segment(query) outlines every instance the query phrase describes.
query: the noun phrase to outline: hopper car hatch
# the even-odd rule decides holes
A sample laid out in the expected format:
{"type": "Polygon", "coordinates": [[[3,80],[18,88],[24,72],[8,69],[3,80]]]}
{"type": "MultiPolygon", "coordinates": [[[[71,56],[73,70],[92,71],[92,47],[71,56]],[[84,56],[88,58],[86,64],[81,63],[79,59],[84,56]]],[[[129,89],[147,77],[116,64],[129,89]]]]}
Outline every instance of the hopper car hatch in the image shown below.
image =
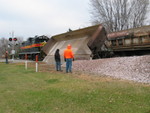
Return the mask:
{"type": "Polygon", "coordinates": [[[92,52],[91,57],[94,59],[102,58],[108,56],[107,53],[108,55],[108,49],[105,43],[107,39],[107,34],[105,28],[103,26],[99,26],[98,28],[92,36],[87,44],[91,51],[92,52]]]}

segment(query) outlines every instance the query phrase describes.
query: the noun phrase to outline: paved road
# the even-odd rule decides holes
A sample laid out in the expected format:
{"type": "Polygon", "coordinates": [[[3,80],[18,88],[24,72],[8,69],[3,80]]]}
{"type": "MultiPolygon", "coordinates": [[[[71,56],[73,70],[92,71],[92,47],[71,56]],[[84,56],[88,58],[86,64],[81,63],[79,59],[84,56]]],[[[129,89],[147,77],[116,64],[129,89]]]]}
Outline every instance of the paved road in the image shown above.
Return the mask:
{"type": "MultiPolygon", "coordinates": [[[[11,63],[21,63],[26,61],[26,60],[14,59],[15,60],[9,59],[8,58],[8,62],[11,63]]],[[[0,59],[0,62],[5,62],[5,59],[0,59]]],[[[28,59],[28,62],[35,62],[33,61],[29,61],[28,59]]]]}

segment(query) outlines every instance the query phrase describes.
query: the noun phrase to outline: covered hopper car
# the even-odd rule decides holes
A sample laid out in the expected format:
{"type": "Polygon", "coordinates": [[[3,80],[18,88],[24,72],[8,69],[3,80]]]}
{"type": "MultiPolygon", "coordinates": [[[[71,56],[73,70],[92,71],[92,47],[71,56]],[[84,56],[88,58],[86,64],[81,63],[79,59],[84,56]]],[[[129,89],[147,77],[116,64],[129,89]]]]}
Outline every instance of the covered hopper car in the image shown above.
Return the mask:
{"type": "Polygon", "coordinates": [[[64,62],[63,53],[69,43],[72,47],[72,50],[74,54],[75,60],[87,60],[91,59],[92,53],[94,56],[98,56],[97,52],[103,50],[103,45],[107,37],[106,38],[106,33],[105,28],[101,25],[94,25],[96,26],[91,26],[84,28],[68,32],[53,36],[50,39],[47,43],[43,48],[43,50],[47,55],[44,59],[43,61],[48,63],[50,64],[54,64],[54,55],[56,50],[58,49],[60,50],[61,60],[62,64],[64,62]]]}
{"type": "Polygon", "coordinates": [[[25,59],[26,54],[27,56],[27,58],[31,60],[35,60],[36,55],[38,55],[39,59],[39,60],[43,60],[44,56],[45,58],[45,53],[41,50],[42,48],[46,43],[49,39],[48,37],[43,35],[44,36],[37,36],[28,38],[26,42],[25,40],[22,44],[21,49],[20,47],[21,51],[19,54],[19,58],[21,59],[25,59]]]}

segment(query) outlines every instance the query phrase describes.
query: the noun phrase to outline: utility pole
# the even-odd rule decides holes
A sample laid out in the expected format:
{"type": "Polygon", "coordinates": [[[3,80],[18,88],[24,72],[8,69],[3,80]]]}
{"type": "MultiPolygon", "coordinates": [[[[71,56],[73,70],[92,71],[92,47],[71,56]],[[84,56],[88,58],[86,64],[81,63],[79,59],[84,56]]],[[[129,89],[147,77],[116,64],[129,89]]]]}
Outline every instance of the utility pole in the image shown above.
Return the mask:
{"type": "Polygon", "coordinates": [[[9,38],[9,41],[11,41],[12,49],[11,53],[12,55],[12,61],[14,61],[15,49],[15,43],[17,40],[17,38],[14,38],[14,32],[13,30],[11,34],[10,32],[11,38],[9,38]]]}
{"type": "MultiPolygon", "coordinates": [[[[14,40],[12,40],[12,56],[12,61],[14,61],[14,51],[15,53],[14,46],[14,40]]],[[[12,31],[12,39],[14,38],[14,31],[12,31]]]]}

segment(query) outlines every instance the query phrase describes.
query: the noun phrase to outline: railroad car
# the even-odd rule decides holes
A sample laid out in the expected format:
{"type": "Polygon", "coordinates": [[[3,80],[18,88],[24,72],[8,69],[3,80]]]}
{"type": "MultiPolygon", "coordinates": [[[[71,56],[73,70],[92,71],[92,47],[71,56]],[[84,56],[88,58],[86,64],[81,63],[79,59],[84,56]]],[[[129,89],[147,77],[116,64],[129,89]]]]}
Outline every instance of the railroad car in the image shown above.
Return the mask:
{"type": "Polygon", "coordinates": [[[39,60],[43,60],[43,58],[44,58],[46,54],[42,51],[42,48],[46,43],[49,39],[47,36],[41,35],[43,36],[37,36],[28,38],[26,42],[25,40],[22,44],[22,45],[20,49],[21,49],[21,52],[19,54],[19,58],[21,59],[25,59],[26,54],[27,55],[27,59],[34,60],[35,60],[36,55],[38,55],[39,60]]]}
{"type": "Polygon", "coordinates": [[[126,30],[112,33],[108,34],[107,37],[108,37],[107,44],[106,44],[109,49],[110,50],[114,52],[112,53],[116,56],[126,56],[139,55],[150,54],[150,26],[144,26],[142,27],[131,29],[126,30]]]}

